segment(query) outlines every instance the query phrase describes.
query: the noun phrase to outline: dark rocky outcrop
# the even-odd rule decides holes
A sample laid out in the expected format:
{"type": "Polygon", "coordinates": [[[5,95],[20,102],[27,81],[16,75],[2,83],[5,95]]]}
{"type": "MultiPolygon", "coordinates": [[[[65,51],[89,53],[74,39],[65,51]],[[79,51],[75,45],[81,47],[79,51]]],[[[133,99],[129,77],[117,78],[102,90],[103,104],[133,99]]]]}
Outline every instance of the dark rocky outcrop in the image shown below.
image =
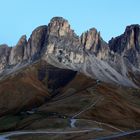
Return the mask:
{"type": "Polygon", "coordinates": [[[9,57],[11,49],[10,47],[9,47],[5,44],[1,45],[0,46],[0,70],[3,70],[5,66],[6,66],[9,61],[9,57]]]}
{"type": "Polygon", "coordinates": [[[24,55],[25,53],[24,59],[36,59],[41,55],[41,51],[44,46],[45,38],[47,31],[47,26],[41,26],[37,28],[32,32],[32,33],[28,41],[28,43],[25,49],[24,55]]]}
{"type": "Polygon", "coordinates": [[[109,46],[110,50],[117,54],[118,54],[124,57],[133,65],[138,68],[140,68],[140,25],[136,25],[138,24],[134,25],[127,26],[125,31],[122,35],[115,38],[112,38],[109,42],[109,46]]]}
{"type": "Polygon", "coordinates": [[[140,52],[140,25],[136,25],[138,24],[134,25],[131,25],[126,27],[125,32],[121,35],[115,38],[112,38],[109,42],[109,46],[111,50],[120,54],[127,50],[134,49],[139,52],[140,52]]]}

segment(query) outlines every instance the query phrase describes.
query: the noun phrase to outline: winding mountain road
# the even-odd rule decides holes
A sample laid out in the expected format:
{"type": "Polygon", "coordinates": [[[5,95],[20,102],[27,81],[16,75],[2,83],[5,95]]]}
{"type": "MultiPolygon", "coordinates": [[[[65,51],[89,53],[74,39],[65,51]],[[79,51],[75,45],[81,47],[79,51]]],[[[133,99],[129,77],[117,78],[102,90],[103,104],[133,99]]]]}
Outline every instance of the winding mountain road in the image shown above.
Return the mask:
{"type": "Polygon", "coordinates": [[[75,130],[71,131],[63,131],[65,130],[57,131],[47,131],[43,130],[35,131],[37,130],[33,131],[15,131],[3,134],[4,135],[0,135],[0,140],[8,140],[8,137],[15,136],[23,135],[28,134],[69,134],[80,133],[84,133],[94,131],[102,131],[102,129],[98,128],[91,128],[91,129],[77,130],[73,131],[75,130]]]}
{"type": "Polygon", "coordinates": [[[93,103],[89,106],[84,109],[76,114],[72,117],[73,119],[86,111],[90,109],[98,103],[98,102],[103,100],[103,97],[99,97],[94,103],[94,98],[92,101],[93,103]]]}

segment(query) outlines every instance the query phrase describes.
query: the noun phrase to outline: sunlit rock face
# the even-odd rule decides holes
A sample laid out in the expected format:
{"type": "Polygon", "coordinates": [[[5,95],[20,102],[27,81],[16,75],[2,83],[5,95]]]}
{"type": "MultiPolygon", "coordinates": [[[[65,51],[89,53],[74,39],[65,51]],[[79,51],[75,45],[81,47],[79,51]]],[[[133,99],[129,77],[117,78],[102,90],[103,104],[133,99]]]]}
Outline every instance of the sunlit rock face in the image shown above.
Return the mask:
{"type": "Polygon", "coordinates": [[[45,53],[52,54],[59,60],[59,62],[65,63],[66,65],[81,64],[85,62],[87,58],[87,54],[90,53],[97,56],[100,59],[106,59],[108,54],[108,48],[107,43],[104,42],[100,36],[100,33],[94,28],[93,28],[86,32],[81,35],[81,37],[78,37],[70,27],[68,21],[63,18],[56,17],[51,20],[49,25],[48,26],[48,32],[46,38],[46,43],[45,43],[47,51],[45,53]]]}
{"type": "Polygon", "coordinates": [[[70,28],[70,26],[68,22],[68,21],[61,17],[55,17],[53,18],[52,18],[48,26],[48,31],[49,35],[55,36],[59,36],[60,37],[69,35],[69,36],[73,34],[73,32],[70,28]]]}
{"type": "Polygon", "coordinates": [[[63,19],[64,18],[54,17],[50,22],[48,26],[48,30],[45,43],[46,50],[46,54],[50,54],[54,55],[54,56],[58,61],[63,63],[67,65],[69,65],[71,63],[83,63],[84,61],[84,57],[83,50],[80,45],[80,41],[79,38],[70,27],[70,26],[67,20],[63,19]]]}
{"type": "Polygon", "coordinates": [[[83,47],[87,50],[93,50],[93,52],[98,52],[96,51],[100,48],[98,48],[99,46],[100,36],[100,32],[99,34],[95,28],[93,28],[91,29],[90,30],[86,32],[81,35],[81,43],[85,46],[83,47]]]}
{"type": "Polygon", "coordinates": [[[99,33],[95,28],[91,28],[90,30],[82,34],[80,38],[81,42],[82,46],[83,44],[84,50],[85,50],[89,52],[94,54],[94,56],[95,54],[97,58],[102,59],[107,59],[108,55],[108,46],[106,42],[104,41],[103,40],[100,35],[100,31],[99,33]]]}

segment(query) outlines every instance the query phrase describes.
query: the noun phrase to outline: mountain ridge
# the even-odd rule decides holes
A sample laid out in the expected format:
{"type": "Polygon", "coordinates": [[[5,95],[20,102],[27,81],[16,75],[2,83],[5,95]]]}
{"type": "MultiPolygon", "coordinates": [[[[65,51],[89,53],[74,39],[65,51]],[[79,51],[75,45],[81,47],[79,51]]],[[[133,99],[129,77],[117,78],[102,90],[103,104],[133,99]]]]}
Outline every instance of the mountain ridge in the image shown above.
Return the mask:
{"type": "Polygon", "coordinates": [[[41,57],[47,61],[52,65],[55,60],[60,66],[60,64],[67,68],[84,73],[87,75],[95,78],[105,82],[111,82],[126,86],[139,87],[139,84],[135,78],[131,77],[130,73],[136,75],[135,72],[139,73],[140,59],[139,47],[140,41],[140,26],[139,24],[127,26],[125,32],[120,36],[113,39],[113,38],[107,43],[101,38],[100,33],[94,28],[89,29],[88,31],[83,33],[81,36],[77,36],[71,28],[67,20],[62,17],[55,17],[51,19],[49,24],[37,27],[32,33],[27,42],[27,40],[25,35],[22,36],[15,47],[9,48],[8,46],[4,45],[0,48],[0,52],[3,52],[0,58],[0,69],[2,74],[5,71],[13,68],[18,65],[22,65],[26,63],[32,63],[36,60],[40,59],[41,57]],[[122,49],[126,47],[128,49],[122,49]],[[48,56],[52,56],[49,59],[48,56]],[[89,64],[92,63],[92,66],[89,64]],[[121,46],[119,49],[119,45],[121,46]]]}

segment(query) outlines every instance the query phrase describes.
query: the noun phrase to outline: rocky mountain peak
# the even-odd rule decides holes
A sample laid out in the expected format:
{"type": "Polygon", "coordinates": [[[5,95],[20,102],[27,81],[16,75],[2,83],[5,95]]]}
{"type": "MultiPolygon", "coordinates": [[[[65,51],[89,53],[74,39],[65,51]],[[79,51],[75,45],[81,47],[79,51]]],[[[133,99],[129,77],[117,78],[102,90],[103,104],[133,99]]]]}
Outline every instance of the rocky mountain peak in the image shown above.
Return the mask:
{"type": "Polygon", "coordinates": [[[128,41],[127,48],[128,49],[133,49],[131,48],[138,50],[136,51],[140,52],[140,25],[136,24],[128,26],[127,26],[124,34],[125,34],[126,37],[128,41]]]}
{"type": "Polygon", "coordinates": [[[45,25],[41,26],[40,26],[35,29],[32,33],[28,41],[28,45],[26,46],[24,54],[25,54],[25,59],[26,59],[30,58],[31,60],[31,57],[34,59],[40,55],[41,51],[44,46],[45,39],[47,32],[47,26],[45,25]]]}
{"type": "Polygon", "coordinates": [[[92,28],[86,32],[83,33],[80,38],[82,46],[83,46],[86,51],[88,51],[93,54],[93,53],[100,59],[106,59],[106,58],[108,54],[108,44],[104,41],[103,40],[100,35],[100,31],[99,33],[96,28],[92,28]]]}
{"type": "Polygon", "coordinates": [[[70,28],[70,26],[67,20],[62,17],[55,17],[53,18],[52,18],[48,26],[49,35],[59,36],[62,37],[60,36],[72,35],[73,32],[70,28]]]}
{"type": "Polygon", "coordinates": [[[22,46],[26,44],[27,44],[27,39],[26,35],[22,35],[18,42],[16,46],[22,46]]]}
{"type": "Polygon", "coordinates": [[[127,26],[125,30],[125,33],[132,31],[132,30],[136,32],[138,31],[139,33],[140,29],[140,25],[138,24],[134,24],[127,26]]]}
{"type": "Polygon", "coordinates": [[[121,55],[119,56],[126,58],[124,59],[133,65],[138,68],[140,67],[140,54],[139,56],[140,52],[140,25],[136,24],[128,26],[127,26],[124,33],[121,35],[115,38],[112,38],[109,42],[109,46],[110,50],[114,52],[117,55],[121,55]]]}
{"type": "Polygon", "coordinates": [[[109,46],[111,50],[120,54],[125,51],[134,49],[139,52],[140,52],[140,25],[136,24],[128,26],[127,26],[124,33],[121,35],[115,38],[112,38],[109,42],[109,46]]]}
{"type": "Polygon", "coordinates": [[[62,17],[53,17],[50,21],[50,23],[55,23],[53,22],[62,23],[67,22],[69,24],[67,20],[62,17]]]}
{"type": "Polygon", "coordinates": [[[91,28],[90,30],[86,32],[81,35],[81,42],[84,46],[86,50],[94,50],[92,51],[96,52],[97,48],[100,38],[100,33],[98,32],[97,31],[95,28],[91,28]]]}
{"type": "Polygon", "coordinates": [[[24,55],[24,49],[27,45],[27,42],[26,35],[25,35],[21,36],[21,37],[16,45],[17,46],[12,47],[9,58],[9,63],[10,65],[14,65],[18,63],[22,62],[24,55]]]}

